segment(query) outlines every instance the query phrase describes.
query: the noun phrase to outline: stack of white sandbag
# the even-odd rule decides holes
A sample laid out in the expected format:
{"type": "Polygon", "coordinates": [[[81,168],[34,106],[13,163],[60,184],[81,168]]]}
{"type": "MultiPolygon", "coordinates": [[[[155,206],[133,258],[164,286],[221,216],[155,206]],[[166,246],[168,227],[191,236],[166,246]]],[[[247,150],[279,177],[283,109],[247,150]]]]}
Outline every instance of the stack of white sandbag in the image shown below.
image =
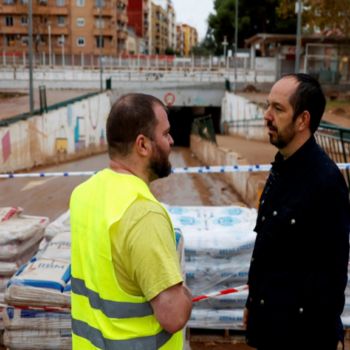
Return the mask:
{"type": "Polygon", "coordinates": [[[71,232],[64,232],[56,235],[48,245],[44,251],[39,253],[19,270],[11,279],[5,292],[5,300],[9,306],[4,311],[4,323],[6,331],[4,338],[5,345],[11,349],[20,349],[33,350],[41,349],[60,350],[71,349],[71,319],[70,308],[71,302],[70,289],[71,267],[70,263],[71,243],[71,232]],[[61,311],[52,311],[59,307],[61,311]]]}
{"type": "MultiPolygon", "coordinates": [[[[23,264],[33,258],[38,250],[38,246],[44,235],[44,231],[49,223],[49,219],[45,217],[29,216],[22,214],[23,209],[18,207],[2,207],[0,210],[0,304],[4,304],[4,293],[6,286],[12,275],[16,273],[23,264]]],[[[0,312],[0,329],[2,333],[4,327],[2,314],[4,313],[0,312]]]]}
{"type": "MultiPolygon", "coordinates": [[[[166,206],[175,227],[181,229],[184,236],[186,264],[186,282],[195,297],[247,284],[249,266],[256,235],[253,230],[255,226],[257,214],[256,210],[238,206],[222,207],[176,207],[166,206]]],[[[202,328],[240,328],[242,324],[243,310],[248,294],[247,290],[206,300],[195,303],[188,326],[202,328]]]]}

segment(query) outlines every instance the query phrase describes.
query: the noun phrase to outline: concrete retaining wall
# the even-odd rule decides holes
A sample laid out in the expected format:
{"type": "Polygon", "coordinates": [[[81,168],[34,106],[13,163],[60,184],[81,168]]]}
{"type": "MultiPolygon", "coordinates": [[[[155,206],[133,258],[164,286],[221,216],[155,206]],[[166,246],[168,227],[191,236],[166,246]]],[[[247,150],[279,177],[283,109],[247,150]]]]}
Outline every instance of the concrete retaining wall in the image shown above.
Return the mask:
{"type": "Polygon", "coordinates": [[[221,126],[223,132],[234,135],[239,135],[251,139],[268,142],[268,133],[264,125],[263,116],[266,109],[254,101],[249,100],[243,97],[230,92],[226,92],[222,103],[221,126]]]}
{"type": "MultiPolygon", "coordinates": [[[[201,162],[208,166],[223,165],[249,165],[249,163],[239,154],[228,149],[217,147],[214,143],[207,141],[196,135],[191,135],[190,140],[190,144],[191,150],[201,162]]],[[[258,199],[259,191],[261,191],[265,183],[266,179],[261,173],[238,172],[236,173],[222,173],[220,174],[227,183],[232,186],[243,199],[245,203],[250,207],[256,207],[258,199]]]]}
{"type": "Polygon", "coordinates": [[[11,124],[7,127],[0,127],[0,172],[10,172],[30,168],[37,165],[48,164],[65,160],[75,159],[82,156],[100,152],[106,150],[106,120],[111,107],[111,94],[106,92],[44,114],[11,124]]]}

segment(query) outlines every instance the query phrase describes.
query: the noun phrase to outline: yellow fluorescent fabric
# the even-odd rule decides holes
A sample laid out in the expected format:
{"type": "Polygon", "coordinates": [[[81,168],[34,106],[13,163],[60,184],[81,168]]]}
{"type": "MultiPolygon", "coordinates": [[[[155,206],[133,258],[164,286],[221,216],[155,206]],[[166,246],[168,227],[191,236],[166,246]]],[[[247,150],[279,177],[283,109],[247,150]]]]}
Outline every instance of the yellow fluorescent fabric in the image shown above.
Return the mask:
{"type": "Polygon", "coordinates": [[[147,300],[151,300],[161,292],[174,285],[183,282],[180,270],[179,260],[174,243],[174,236],[171,225],[163,209],[158,204],[142,198],[134,201],[130,206],[119,223],[111,228],[112,251],[114,266],[118,282],[122,289],[128,293],[137,296],[145,296],[147,300]]]}
{"type": "MultiPolygon", "coordinates": [[[[170,220],[166,212],[152,195],[147,185],[140,179],[134,176],[115,173],[107,168],[92,177],[75,189],[72,195],[70,207],[71,213],[72,247],[72,284],[73,350],[87,349],[120,350],[133,350],[137,349],[150,350],[182,350],[182,336],[181,332],[172,335],[162,329],[155,317],[148,301],[144,296],[134,296],[124,291],[120,286],[116,277],[110,237],[111,233],[119,224],[126,211],[137,199],[142,198],[159,206],[160,213],[154,214],[167,219],[173,233],[173,229],[170,220]]],[[[157,244],[160,250],[170,244],[157,244]]],[[[175,251],[175,236],[173,236],[173,243],[175,251]]],[[[157,251],[157,255],[163,255],[161,251],[157,251]]]]}

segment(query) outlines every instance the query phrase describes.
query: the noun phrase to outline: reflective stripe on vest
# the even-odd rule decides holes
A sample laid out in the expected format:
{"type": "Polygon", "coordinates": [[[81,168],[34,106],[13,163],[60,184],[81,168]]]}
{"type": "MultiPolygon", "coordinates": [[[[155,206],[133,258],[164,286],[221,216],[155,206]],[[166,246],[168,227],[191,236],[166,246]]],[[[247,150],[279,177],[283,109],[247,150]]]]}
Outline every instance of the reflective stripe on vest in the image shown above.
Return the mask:
{"type": "Polygon", "coordinates": [[[100,330],[97,329],[90,326],[86,323],[78,320],[72,319],[72,327],[74,334],[79,336],[88,340],[96,347],[103,350],[153,350],[160,349],[164,345],[171,339],[172,336],[173,335],[164,330],[157,334],[152,336],[135,338],[131,339],[121,340],[113,340],[104,338],[100,330]]]}
{"type": "Polygon", "coordinates": [[[121,319],[139,317],[143,317],[148,316],[153,314],[153,310],[149,302],[139,303],[133,303],[113,301],[107,300],[100,298],[99,294],[86,287],[84,280],[76,278],[75,279],[72,275],[71,280],[72,292],[78,295],[84,296],[88,298],[92,308],[97,309],[103,312],[107,317],[121,319]]]}

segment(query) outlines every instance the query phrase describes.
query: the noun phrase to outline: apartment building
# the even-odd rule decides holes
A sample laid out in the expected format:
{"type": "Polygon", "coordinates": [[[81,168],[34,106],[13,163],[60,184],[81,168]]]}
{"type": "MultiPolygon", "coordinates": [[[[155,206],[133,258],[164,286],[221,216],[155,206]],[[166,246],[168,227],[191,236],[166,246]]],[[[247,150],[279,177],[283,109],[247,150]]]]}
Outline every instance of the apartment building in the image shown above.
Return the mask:
{"type": "Polygon", "coordinates": [[[151,0],[129,0],[127,10],[128,20],[129,18],[128,27],[135,29],[135,35],[140,38],[143,38],[146,46],[145,54],[151,52],[152,39],[151,22],[151,0]]]}
{"type": "Polygon", "coordinates": [[[182,25],[183,24],[177,24],[176,27],[176,51],[178,51],[182,57],[184,54],[185,44],[185,30],[182,25]]]}
{"type": "Polygon", "coordinates": [[[161,6],[157,5],[152,2],[152,15],[151,19],[152,33],[152,46],[151,55],[165,55],[165,50],[168,46],[168,19],[167,10],[161,6]]]}
{"type": "Polygon", "coordinates": [[[182,27],[184,30],[184,37],[185,35],[184,44],[184,56],[188,57],[189,56],[192,54],[192,48],[198,44],[198,34],[196,29],[186,24],[183,24],[182,27]]]}
{"type": "MultiPolygon", "coordinates": [[[[35,53],[60,53],[64,50],[65,54],[77,55],[82,53],[88,55],[99,54],[101,44],[103,55],[114,55],[126,53],[126,46],[128,17],[126,11],[128,0],[32,0],[33,22],[33,45],[35,53]],[[102,35],[101,43],[99,37],[101,28],[102,35]]],[[[17,53],[29,52],[28,21],[28,7],[27,0],[0,0],[0,50],[17,53]]]]}

